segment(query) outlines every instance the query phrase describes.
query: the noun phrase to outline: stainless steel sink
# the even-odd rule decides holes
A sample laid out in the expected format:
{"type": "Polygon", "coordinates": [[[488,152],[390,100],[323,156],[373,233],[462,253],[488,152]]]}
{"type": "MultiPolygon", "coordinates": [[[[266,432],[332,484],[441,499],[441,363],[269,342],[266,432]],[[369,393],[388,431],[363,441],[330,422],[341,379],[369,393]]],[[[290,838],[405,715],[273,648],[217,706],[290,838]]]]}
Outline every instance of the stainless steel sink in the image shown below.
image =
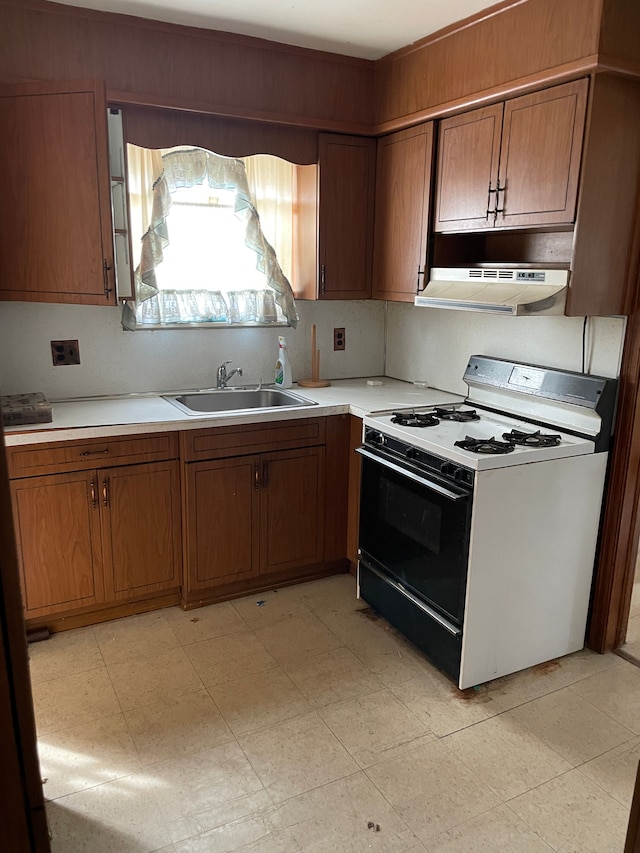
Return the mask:
{"type": "Polygon", "coordinates": [[[317,405],[314,401],[309,400],[292,392],[275,388],[258,388],[254,389],[238,388],[228,388],[227,389],[200,391],[174,395],[163,395],[163,398],[190,416],[209,414],[290,408],[299,408],[317,405]]]}

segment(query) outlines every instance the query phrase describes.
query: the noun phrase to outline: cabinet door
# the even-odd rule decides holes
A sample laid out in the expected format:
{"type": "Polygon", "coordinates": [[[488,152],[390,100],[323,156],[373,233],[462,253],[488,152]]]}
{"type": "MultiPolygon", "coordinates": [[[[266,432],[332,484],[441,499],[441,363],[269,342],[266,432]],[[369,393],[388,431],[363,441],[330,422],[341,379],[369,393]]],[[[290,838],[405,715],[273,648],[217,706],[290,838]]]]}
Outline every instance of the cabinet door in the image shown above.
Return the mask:
{"type": "Polygon", "coordinates": [[[323,553],[324,447],[314,447],[261,455],[260,559],[262,572],[271,573],[322,561],[323,553]]]}
{"type": "Polygon", "coordinates": [[[472,230],[494,227],[494,215],[488,212],[495,210],[503,108],[502,103],[452,117],[440,122],[439,131],[436,199],[434,222],[434,231],[439,232],[472,230]]]}
{"type": "Polygon", "coordinates": [[[423,286],[422,278],[426,264],[433,137],[433,123],[428,123],[378,139],[376,174],[373,279],[373,298],[412,302],[419,287],[423,286]]]}
{"type": "Polygon", "coordinates": [[[362,137],[319,134],[319,299],[361,299],[371,296],[371,263],[375,166],[375,140],[362,137]]]}
{"type": "Polygon", "coordinates": [[[260,490],[258,456],[249,456],[208,462],[192,463],[186,466],[185,528],[188,590],[207,589],[214,585],[242,580],[258,573],[259,547],[258,535],[260,490]]]}
{"type": "Polygon", "coordinates": [[[42,616],[89,606],[104,601],[101,551],[100,514],[96,472],[86,472],[46,476],[13,481],[11,486],[15,527],[26,615],[30,617],[42,616]]]}
{"type": "Polygon", "coordinates": [[[118,600],[179,587],[181,560],[180,513],[180,490],[178,461],[170,461],[98,470],[98,483],[108,599],[118,600]]]}
{"type": "Polygon", "coordinates": [[[3,207],[8,212],[0,232],[0,298],[33,301],[97,304],[115,304],[114,273],[105,96],[102,84],[42,83],[11,87],[0,92],[0,161],[11,166],[3,171],[3,207]]]}
{"type": "Polygon", "coordinates": [[[501,191],[498,195],[498,214],[495,225],[502,227],[530,226],[574,222],[585,118],[588,80],[579,80],[506,102],[499,175],[501,191]]]}

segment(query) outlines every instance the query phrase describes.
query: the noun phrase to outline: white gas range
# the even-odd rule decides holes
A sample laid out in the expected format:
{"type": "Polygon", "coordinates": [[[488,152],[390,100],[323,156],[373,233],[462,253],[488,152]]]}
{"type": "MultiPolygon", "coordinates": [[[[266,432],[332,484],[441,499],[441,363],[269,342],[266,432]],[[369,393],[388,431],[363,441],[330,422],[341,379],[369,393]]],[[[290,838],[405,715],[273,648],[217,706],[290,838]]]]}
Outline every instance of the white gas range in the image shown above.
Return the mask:
{"type": "Polygon", "coordinates": [[[481,356],[471,357],[464,378],[470,389],[465,403],[434,409],[380,414],[365,419],[361,454],[363,462],[361,499],[359,595],[394,624],[464,688],[567,654],[583,647],[616,393],[616,380],[527,365],[481,356]]]}

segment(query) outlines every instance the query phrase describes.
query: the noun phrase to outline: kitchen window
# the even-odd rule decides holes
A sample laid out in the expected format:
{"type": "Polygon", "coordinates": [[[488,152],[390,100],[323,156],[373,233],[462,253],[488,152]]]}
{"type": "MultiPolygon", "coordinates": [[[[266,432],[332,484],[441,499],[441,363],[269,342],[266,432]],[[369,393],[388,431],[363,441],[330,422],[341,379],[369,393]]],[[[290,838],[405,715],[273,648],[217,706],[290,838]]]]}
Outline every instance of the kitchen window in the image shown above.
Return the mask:
{"type": "Polygon", "coordinates": [[[128,144],[127,148],[136,302],[125,308],[125,325],[129,328],[161,328],[165,327],[296,324],[297,316],[290,282],[295,261],[293,248],[296,241],[296,189],[299,169],[316,169],[314,165],[300,167],[272,155],[258,155],[241,158],[224,157],[201,148],[181,146],[170,149],[151,150],[128,144]]]}

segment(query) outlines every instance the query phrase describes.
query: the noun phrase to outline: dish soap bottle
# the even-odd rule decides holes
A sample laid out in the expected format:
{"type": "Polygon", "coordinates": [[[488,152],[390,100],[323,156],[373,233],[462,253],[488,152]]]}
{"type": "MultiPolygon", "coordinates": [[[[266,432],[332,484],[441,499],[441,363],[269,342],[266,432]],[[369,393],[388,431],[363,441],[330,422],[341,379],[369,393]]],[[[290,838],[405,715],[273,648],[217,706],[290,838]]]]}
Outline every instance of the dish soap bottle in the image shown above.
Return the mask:
{"type": "Polygon", "coordinates": [[[279,342],[278,358],[276,362],[275,373],[275,385],[283,388],[290,388],[292,384],[291,368],[288,355],[288,351],[285,337],[279,336],[278,340],[279,342]]]}

